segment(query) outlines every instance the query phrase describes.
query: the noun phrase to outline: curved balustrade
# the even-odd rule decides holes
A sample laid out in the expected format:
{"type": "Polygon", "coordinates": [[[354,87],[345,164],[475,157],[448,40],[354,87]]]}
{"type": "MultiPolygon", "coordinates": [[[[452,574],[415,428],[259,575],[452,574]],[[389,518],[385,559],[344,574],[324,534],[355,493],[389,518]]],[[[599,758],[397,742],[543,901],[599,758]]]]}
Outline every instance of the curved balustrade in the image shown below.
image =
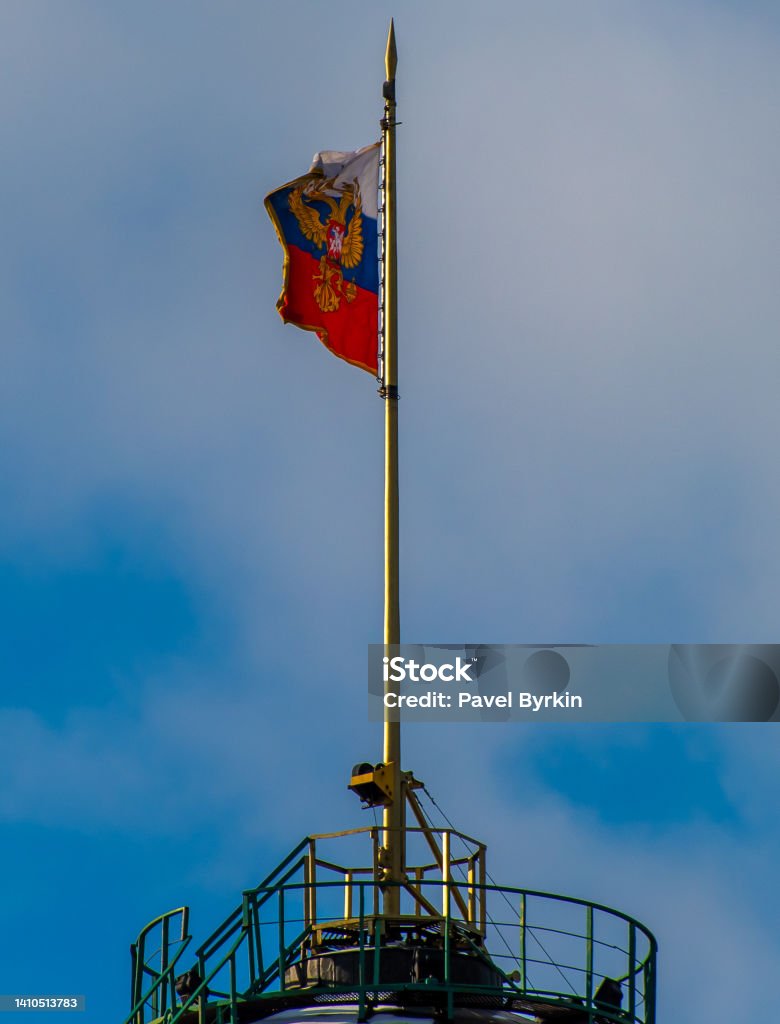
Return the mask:
{"type": "Polygon", "coordinates": [[[181,954],[188,939],[184,915],[180,935],[170,941],[169,914],[152,923],[163,930],[153,966],[146,952],[151,925],[142,933],[134,959],[132,1012],[125,1023],[248,1024],[283,1006],[339,1002],[356,1004],[360,1021],[377,1005],[433,1007],[451,1017],[457,1006],[515,1009],[548,1020],[655,1024],[656,939],[638,921],[606,906],[555,894],[485,883],[483,846],[448,829],[433,861],[408,870],[408,881],[401,885],[401,911],[390,918],[382,913],[382,896],[389,883],[382,883],[376,828],[304,840],[263,884],[244,893],[241,904],[197,950],[185,984],[175,996],[176,977],[182,974],[181,954]],[[348,867],[324,856],[322,841],[364,834],[375,848],[370,867],[348,867]],[[455,838],[474,844],[460,858],[451,855],[455,838]]]}

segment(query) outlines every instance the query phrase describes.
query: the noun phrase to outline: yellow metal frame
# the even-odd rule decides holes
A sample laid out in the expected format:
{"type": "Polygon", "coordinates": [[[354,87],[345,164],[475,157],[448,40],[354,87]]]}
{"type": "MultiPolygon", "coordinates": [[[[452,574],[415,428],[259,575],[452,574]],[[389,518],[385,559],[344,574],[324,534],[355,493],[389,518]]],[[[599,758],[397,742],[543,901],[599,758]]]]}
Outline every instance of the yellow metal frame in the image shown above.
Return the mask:
{"type": "MultiPolygon", "coordinates": [[[[381,935],[390,926],[432,926],[449,919],[466,931],[479,943],[485,938],[486,924],[483,883],[485,876],[486,846],[472,837],[451,828],[433,830],[427,823],[405,829],[406,836],[422,838],[433,855],[432,861],[405,866],[405,875],[398,887],[398,903],[388,915],[386,908],[386,888],[377,869],[381,862],[384,830],[376,826],[310,836],[304,864],[304,925],[309,934],[308,945],[315,948],[322,943],[324,934],[341,931],[347,934],[356,929],[359,923],[354,911],[354,886],[363,880],[373,879],[373,897],[363,918],[372,934],[378,929],[381,935]],[[325,856],[322,847],[328,842],[359,835],[367,836],[371,845],[370,863],[344,864],[325,856]],[[316,901],[317,883],[325,881],[333,883],[340,879],[343,885],[343,917],[319,918],[316,901]],[[437,907],[423,892],[424,884],[440,882],[441,906],[437,907]],[[468,851],[464,856],[454,857],[452,851],[453,840],[459,840],[468,851]],[[457,883],[452,876],[454,868],[462,868],[467,881],[457,883]],[[402,895],[410,896],[413,912],[402,911],[402,895]]],[[[408,790],[407,799],[411,796],[416,811],[424,821],[419,804],[408,790]]]]}

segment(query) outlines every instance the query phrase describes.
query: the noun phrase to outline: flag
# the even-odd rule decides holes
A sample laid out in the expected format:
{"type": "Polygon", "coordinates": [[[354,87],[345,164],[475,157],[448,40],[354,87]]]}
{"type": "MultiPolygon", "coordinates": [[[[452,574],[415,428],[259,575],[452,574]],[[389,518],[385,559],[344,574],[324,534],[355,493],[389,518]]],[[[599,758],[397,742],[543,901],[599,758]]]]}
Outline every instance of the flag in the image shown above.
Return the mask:
{"type": "Polygon", "coordinates": [[[316,154],[309,172],[270,193],[264,201],[284,251],[283,284],[277,307],[284,321],[314,332],[330,351],[339,357],[377,375],[378,313],[377,199],[379,168],[379,143],[352,152],[329,151],[316,154]]]}

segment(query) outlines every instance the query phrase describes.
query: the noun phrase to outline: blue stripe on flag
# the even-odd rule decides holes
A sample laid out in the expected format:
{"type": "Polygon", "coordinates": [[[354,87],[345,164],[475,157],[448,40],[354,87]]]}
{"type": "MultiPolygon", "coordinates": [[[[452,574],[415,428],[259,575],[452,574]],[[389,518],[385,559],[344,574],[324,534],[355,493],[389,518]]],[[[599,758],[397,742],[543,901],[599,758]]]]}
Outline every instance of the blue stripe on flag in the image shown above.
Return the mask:
{"type": "MultiPolygon", "coordinates": [[[[353,269],[342,268],[344,279],[353,282],[359,287],[377,294],[379,285],[377,249],[378,228],[376,219],[368,217],[363,213],[363,237],[364,249],[362,261],[359,266],[353,269]]],[[[318,259],[324,254],[324,248],[319,248],[307,239],[301,232],[296,218],[289,209],[288,197],[293,188],[283,188],[269,196],[268,200],[273,207],[287,244],[295,246],[318,259]]],[[[325,203],[315,201],[310,204],[319,211],[322,222],[326,223],[329,211],[325,203]]],[[[346,226],[348,231],[352,216],[350,213],[346,226]]]]}

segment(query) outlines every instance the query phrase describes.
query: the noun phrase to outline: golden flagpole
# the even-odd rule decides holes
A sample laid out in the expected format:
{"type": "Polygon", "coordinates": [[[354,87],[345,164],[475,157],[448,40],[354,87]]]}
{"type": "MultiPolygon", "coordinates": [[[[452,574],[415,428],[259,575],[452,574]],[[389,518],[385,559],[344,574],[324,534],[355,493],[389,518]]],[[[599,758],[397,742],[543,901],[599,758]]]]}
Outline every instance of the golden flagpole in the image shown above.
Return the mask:
{"type": "MultiPolygon", "coordinates": [[[[386,80],[383,87],[384,115],[381,125],[384,157],[383,219],[383,373],[380,392],[385,402],[385,519],[384,542],[385,563],[384,618],[384,643],[386,648],[400,643],[399,576],[398,413],[397,332],[397,296],[395,122],[396,118],[395,79],[397,56],[393,21],[391,19],[385,56],[386,80]]],[[[405,797],[401,783],[401,741],[399,715],[386,707],[384,718],[384,763],[389,767],[392,798],[383,813],[383,857],[384,877],[387,881],[399,883],[404,880],[404,839],[405,797]]],[[[387,916],[400,913],[400,887],[396,884],[384,889],[384,911],[387,916]]]]}

